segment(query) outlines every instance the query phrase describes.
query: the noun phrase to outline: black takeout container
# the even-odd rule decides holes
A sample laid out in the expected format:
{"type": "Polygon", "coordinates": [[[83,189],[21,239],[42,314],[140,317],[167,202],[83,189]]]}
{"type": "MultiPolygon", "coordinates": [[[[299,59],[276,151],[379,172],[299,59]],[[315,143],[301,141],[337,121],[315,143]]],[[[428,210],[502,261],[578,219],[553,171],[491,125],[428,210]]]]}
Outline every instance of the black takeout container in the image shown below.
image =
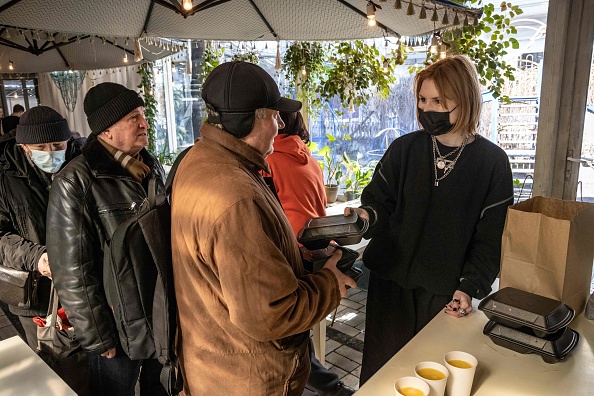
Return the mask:
{"type": "Polygon", "coordinates": [[[495,344],[523,354],[531,353],[540,355],[545,362],[551,364],[563,359],[574,350],[579,341],[579,333],[568,327],[563,328],[554,333],[546,335],[545,337],[538,337],[530,333],[524,328],[517,329],[511,328],[491,320],[483,328],[483,333],[488,336],[495,344]]]}
{"type": "Polygon", "coordinates": [[[536,337],[543,337],[554,333],[567,326],[573,319],[576,313],[573,309],[559,301],[510,287],[506,287],[496,292],[483,299],[477,308],[483,311],[487,317],[491,320],[508,327],[517,329],[526,327],[526,331],[532,332],[536,337]]]}
{"type": "Polygon", "coordinates": [[[354,250],[344,247],[335,245],[331,245],[324,249],[310,250],[303,247],[301,249],[304,268],[306,272],[311,273],[319,270],[324,267],[325,264],[328,259],[337,249],[342,251],[342,256],[337,265],[337,269],[356,280],[363,273],[360,269],[353,267],[353,265],[359,256],[359,253],[354,250]]]}
{"type": "Polygon", "coordinates": [[[352,245],[360,242],[364,233],[368,230],[368,221],[360,217],[353,211],[349,216],[339,215],[328,216],[313,218],[307,221],[303,228],[299,232],[297,237],[299,242],[307,248],[313,250],[326,248],[332,240],[341,245],[352,245]]]}

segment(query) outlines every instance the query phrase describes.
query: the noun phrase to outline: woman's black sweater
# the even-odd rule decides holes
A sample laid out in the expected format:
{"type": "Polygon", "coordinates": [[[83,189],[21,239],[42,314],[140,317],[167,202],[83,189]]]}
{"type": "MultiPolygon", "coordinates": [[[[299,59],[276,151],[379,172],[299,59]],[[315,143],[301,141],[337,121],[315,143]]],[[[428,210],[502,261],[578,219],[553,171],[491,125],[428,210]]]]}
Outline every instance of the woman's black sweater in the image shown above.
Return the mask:
{"type": "MultiPolygon", "coordinates": [[[[500,268],[501,238],[508,206],[513,203],[513,182],[508,158],[503,150],[486,139],[479,136],[465,147],[451,173],[435,186],[432,140],[423,130],[402,136],[393,142],[377,166],[371,183],[364,189],[361,200],[371,213],[373,225],[364,237],[372,238],[363,256],[364,264],[380,277],[396,281],[404,288],[411,289],[421,287],[436,295],[451,295],[458,289],[475,298],[482,298],[490,293],[492,284],[500,268]]],[[[442,155],[453,149],[439,144],[439,149],[442,155]]]]}

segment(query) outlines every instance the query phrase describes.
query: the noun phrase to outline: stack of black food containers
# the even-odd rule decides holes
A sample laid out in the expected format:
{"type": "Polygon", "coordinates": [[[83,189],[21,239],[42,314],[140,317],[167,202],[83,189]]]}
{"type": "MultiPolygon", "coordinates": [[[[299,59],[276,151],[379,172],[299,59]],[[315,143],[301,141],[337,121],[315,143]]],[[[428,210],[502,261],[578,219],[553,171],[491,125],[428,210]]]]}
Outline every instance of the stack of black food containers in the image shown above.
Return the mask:
{"type": "Polygon", "coordinates": [[[483,332],[496,344],[520,353],[532,353],[540,355],[546,363],[555,363],[563,359],[573,351],[579,342],[579,334],[567,326],[575,317],[575,310],[559,301],[513,288],[507,287],[485,298],[479,305],[478,309],[483,311],[490,320],[485,326],[483,332]]]}
{"type": "Polygon", "coordinates": [[[298,241],[304,246],[301,250],[303,258],[304,267],[307,272],[314,272],[322,268],[330,256],[338,249],[342,250],[342,256],[337,265],[338,269],[352,278],[356,280],[363,273],[360,269],[352,266],[360,255],[355,251],[339,245],[351,245],[359,243],[368,227],[368,222],[353,212],[350,216],[339,215],[320,217],[310,219],[298,233],[298,241]],[[331,244],[331,240],[336,243],[331,244]]]}

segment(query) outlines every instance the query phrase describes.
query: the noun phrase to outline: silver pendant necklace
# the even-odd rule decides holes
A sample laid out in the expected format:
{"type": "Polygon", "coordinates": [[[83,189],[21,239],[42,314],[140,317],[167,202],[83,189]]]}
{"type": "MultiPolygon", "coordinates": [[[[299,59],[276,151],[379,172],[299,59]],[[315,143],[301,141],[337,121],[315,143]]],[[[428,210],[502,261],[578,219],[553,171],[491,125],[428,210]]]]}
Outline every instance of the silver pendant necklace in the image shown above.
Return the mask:
{"type": "Polygon", "coordinates": [[[461,145],[457,147],[449,153],[442,156],[439,150],[435,136],[431,136],[432,140],[434,165],[434,185],[435,187],[439,186],[439,182],[449,175],[453,169],[463,150],[467,143],[469,135],[466,135],[461,145]],[[443,175],[439,177],[438,174],[438,169],[444,171],[443,175]],[[446,158],[452,156],[455,155],[455,157],[452,161],[446,158]]]}

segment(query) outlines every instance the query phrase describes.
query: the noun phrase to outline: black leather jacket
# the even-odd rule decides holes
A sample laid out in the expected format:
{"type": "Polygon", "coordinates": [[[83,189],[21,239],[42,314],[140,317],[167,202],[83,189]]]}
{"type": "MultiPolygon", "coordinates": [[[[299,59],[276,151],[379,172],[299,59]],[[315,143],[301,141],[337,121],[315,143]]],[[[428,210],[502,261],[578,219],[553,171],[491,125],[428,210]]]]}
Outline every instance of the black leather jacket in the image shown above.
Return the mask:
{"type": "MultiPolygon", "coordinates": [[[[50,194],[48,210],[48,232],[48,253],[52,268],[53,279],[61,302],[74,328],[78,340],[85,351],[90,354],[100,354],[116,346],[118,342],[118,336],[111,310],[106,301],[103,286],[103,260],[104,244],[111,236],[119,224],[132,217],[147,198],[146,190],[149,177],[145,178],[142,184],[134,180],[108,152],[94,136],[90,136],[83,148],[83,154],[71,162],[54,180],[50,194]]],[[[144,162],[154,174],[164,180],[164,169],[144,148],[141,152],[144,162]]]]}
{"type": "MultiPolygon", "coordinates": [[[[41,256],[46,250],[46,213],[51,182],[51,176],[43,172],[32,163],[23,149],[15,142],[15,129],[9,134],[3,135],[0,144],[0,264],[20,270],[37,272],[37,265],[41,256]]],[[[12,313],[22,316],[46,315],[47,311],[51,281],[43,276],[38,282],[37,293],[38,302],[27,309],[14,306],[9,306],[12,313]]],[[[72,138],[67,145],[66,163],[81,152],[74,147],[72,138]]]]}

